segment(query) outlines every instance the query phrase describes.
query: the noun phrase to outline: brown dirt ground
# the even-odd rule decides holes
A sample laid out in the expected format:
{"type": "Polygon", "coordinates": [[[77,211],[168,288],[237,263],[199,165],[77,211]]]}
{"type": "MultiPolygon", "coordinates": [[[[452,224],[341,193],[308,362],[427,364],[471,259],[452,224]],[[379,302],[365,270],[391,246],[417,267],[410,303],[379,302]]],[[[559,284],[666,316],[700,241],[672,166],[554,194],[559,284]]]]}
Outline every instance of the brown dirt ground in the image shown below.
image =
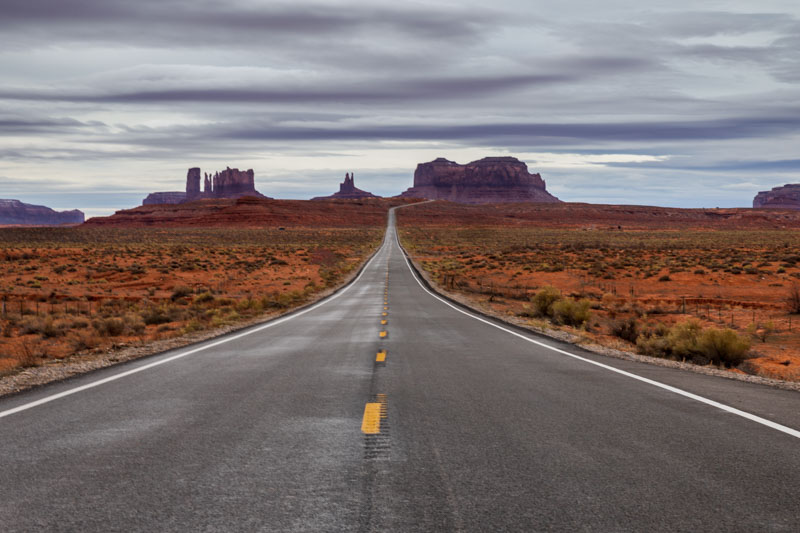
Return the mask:
{"type": "Polygon", "coordinates": [[[305,304],[340,284],[380,244],[390,201],[373,201],[367,205],[354,201],[256,201],[255,214],[248,198],[237,201],[208,201],[213,206],[157,206],[146,210],[162,214],[130,223],[130,211],[73,228],[16,227],[0,229],[0,376],[79,354],[101,354],[114,349],[182,336],[193,332],[228,326],[305,304]],[[197,226],[197,214],[218,209],[225,212],[225,217],[211,217],[210,227],[197,226]],[[167,222],[164,213],[173,213],[185,211],[180,222],[167,222]]]}
{"type": "Polygon", "coordinates": [[[729,327],[752,339],[752,358],[735,370],[778,379],[800,381],[800,315],[789,315],[785,298],[800,281],[800,213],[762,210],[712,210],[693,210],[576,204],[530,204],[467,206],[436,201],[397,212],[403,243],[423,268],[443,287],[454,290],[502,314],[523,315],[533,293],[548,284],[575,298],[588,298],[594,307],[589,332],[583,332],[602,344],[633,352],[636,346],[609,334],[613,321],[635,316],[644,324],[672,324],[694,319],[706,326],[729,327]]]}

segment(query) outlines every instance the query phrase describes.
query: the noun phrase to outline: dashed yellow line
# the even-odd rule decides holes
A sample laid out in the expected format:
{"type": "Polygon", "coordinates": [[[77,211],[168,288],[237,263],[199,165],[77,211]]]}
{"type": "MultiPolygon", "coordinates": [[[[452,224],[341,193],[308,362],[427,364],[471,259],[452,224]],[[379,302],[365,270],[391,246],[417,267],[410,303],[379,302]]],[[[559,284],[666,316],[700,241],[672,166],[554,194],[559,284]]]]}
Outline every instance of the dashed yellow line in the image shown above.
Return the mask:
{"type": "Polygon", "coordinates": [[[362,421],[362,432],[365,434],[380,434],[381,419],[386,419],[388,412],[387,399],[385,394],[376,394],[376,402],[370,402],[366,404],[362,421]]]}
{"type": "Polygon", "coordinates": [[[383,320],[381,320],[381,325],[385,325],[389,322],[385,319],[383,320]]]}
{"type": "Polygon", "coordinates": [[[361,429],[364,434],[376,434],[380,433],[381,404],[377,402],[366,403],[363,416],[361,429]]]}
{"type": "Polygon", "coordinates": [[[376,354],[376,362],[385,362],[386,358],[386,350],[382,350],[376,354]]]}
{"type": "Polygon", "coordinates": [[[379,333],[379,337],[381,338],[385,338],[387,335],[387,331],[384,330],[379,333]]]}
{"type": "Polygon", "coordinates": [[[384,311],[383,313],[382,311],[382,316],[388,316],[388,313],[384,311]]]}

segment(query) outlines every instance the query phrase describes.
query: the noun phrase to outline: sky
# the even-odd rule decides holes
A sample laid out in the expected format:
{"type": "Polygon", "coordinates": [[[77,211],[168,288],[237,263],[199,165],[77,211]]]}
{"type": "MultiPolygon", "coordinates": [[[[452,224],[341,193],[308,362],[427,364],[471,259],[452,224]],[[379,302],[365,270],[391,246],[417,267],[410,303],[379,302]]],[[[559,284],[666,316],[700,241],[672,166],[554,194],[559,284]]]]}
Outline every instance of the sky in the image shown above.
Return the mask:
{"type": "Polygon", "coordinates": [[[396,195],[412,185],[415,165],[441,157],[465,163],[488,156],[515,155],[546,180],[548,191],[565,201],[693,207],[749,207],[756,192],[800,180],[800,3],[795,0],[727,1],[530,0],[388,1],[122,0],[0,0],[0,196],[63,209],[79,208],[91,217],[138,205],[149,191],[183,190],[187,168],[198,166],[204,171],[254,168],[257,190],[274,198],[307,198],[335,193],[346,172],[354,172],[357,187],[382,195],[396,195]]]}

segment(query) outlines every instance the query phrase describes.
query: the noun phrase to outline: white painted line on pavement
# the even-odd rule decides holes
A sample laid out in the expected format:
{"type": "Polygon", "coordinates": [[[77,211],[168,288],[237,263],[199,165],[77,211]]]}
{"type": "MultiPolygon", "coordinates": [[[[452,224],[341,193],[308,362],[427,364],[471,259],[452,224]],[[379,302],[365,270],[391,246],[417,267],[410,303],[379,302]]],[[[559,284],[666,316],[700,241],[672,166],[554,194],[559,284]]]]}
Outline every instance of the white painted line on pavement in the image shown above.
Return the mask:
{"type": "Polygon", "coordinates": [[[58,393],[0,412],[0,418],[24,411],[82,391],[96,387],[167,363],[241,338],[264,330],[291,320],[314,310],[325,304],[334,300],[343,294],[356,284],[368,270],[372,264],[382,253],[389,241],[384,240],[381,246],[364,267],[360,274],[349,284],[338,292],[307,308],[285,317],[276,319],[265,324],[241,333],[233,335],[187,351],[127,371],[58,393]]]}
{"type": "MultiPolygon", "coordinates": [[[[403,254],[406,264],[415,280],[425,292],[458,312],[536,345],[625,376],[677,394],[758,423],[797,438],[800,438],[800,431],[788,427],[721,403],[672,386],[607,365],[560,349],[530,338],[522,334],[494,323],[464,310],[444,299],[429,290],[418,277],[409,263],[408,258],[403,254]]],[[[402,248],[395,233],[396,244],[402,248]]]]}

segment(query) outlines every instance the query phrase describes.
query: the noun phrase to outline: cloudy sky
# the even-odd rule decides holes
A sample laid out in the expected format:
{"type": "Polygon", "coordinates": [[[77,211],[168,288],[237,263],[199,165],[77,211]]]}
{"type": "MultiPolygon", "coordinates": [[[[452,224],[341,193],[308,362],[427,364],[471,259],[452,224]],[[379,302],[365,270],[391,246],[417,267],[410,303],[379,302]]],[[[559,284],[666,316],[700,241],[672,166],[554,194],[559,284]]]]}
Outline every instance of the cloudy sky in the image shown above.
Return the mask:
{"type": "Polygon", "coordinates": [[[0,196],[62,208],[81,208],[90,216],[137,205],[148,191],[182,190],[188,166],[214,172],[226,166],[255,169],[257,189],[276,198],[305,198],[334,192],[346,171],[355,171],[357,187],[392,196],[411,186],[415,164],[442,156],[463,163],[489,155],[515,155],[544,176],[549,190],[563,200],[690,207],[749,206],[756,191],[800,180],[800,3],[795,0],[729,1],[516,0],[428,2],[365,1],[45,0],[0,0],[0,196]]]}

